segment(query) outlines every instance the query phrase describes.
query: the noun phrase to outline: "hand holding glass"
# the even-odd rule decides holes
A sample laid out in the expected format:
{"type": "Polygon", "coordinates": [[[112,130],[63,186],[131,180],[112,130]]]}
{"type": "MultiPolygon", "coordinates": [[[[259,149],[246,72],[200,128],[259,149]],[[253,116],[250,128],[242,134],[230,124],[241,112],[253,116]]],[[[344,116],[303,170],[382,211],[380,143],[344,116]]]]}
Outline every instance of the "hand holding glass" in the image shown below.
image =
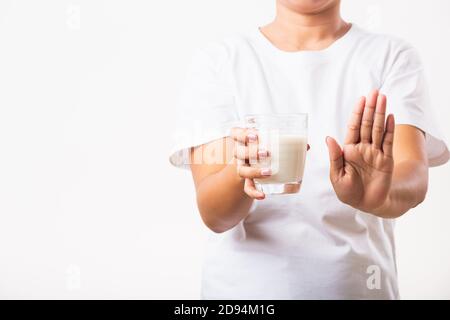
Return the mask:
{"type": "Polygon", "coordinates": [[[261,168],[270,168],[272,173],[270,177],[259,179],[255,179],[256,188],[266,194],[289,194],[299,192],[301,186],[303,175],[307,149],[307,114],[296,114],[288,114],[250,115],[246,117],[246,124],[248,128],[256,129],[258,136],[258,146],[259,150],[267,151],[268,156],[264,158],[254,159],[249,160],[250,166],[261,168]]]}

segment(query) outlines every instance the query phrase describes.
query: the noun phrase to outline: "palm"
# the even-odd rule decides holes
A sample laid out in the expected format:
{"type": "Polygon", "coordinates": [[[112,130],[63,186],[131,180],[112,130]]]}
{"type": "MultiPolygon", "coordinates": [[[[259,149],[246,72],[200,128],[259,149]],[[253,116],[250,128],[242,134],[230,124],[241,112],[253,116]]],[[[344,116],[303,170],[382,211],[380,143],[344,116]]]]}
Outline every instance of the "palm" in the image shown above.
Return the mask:
{"type": "Polygon", "coordinates": [[[365,211],[372,210],[381,206],[387,198],[390,188],[394,165],[392,155],[392,147],[394,126],[393,117],[389,116],[385,127],[385,116],[386,102],[385,97],[381,96],[377,99],[379,93],[374,93],[366,100],[368,104],[364,105],[365,99],[361,100],[355,109],[353,117],[349,125],[349,129],[343,150],[339,146],[332,138],[327,140],[330,152],[331,166],[330,178],[338,198],[343,202],[365,211]]]}
{"type": "Polygon", "coordinates": [[[392,158],[386,157],[381,150],[375,149],[369,144],[358,143],[344,146],[344,175],[335,181],[335,187],[336,191],[346,203],[360,207],[367,208],[376,208],[378,203],[385,199],[389,190],[391,181],[393,166],[392,158]]]}

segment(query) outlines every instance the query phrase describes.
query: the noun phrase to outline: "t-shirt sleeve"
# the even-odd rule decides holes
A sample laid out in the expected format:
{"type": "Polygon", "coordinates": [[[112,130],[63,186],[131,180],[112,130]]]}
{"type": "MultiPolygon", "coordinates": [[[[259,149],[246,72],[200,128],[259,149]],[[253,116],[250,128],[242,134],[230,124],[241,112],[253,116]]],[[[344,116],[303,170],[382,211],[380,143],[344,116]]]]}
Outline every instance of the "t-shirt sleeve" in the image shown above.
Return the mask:
{"type": "Polygon", "coordinates": [[[190,149],[192,148],[229,135],[230,129],[238,124],[238,117],[236,109],[234,90],[230,80],[229,55],[224,45],[212,44],[195,53],[190,66],[184,86],[182,90],[176,110],[174,136],[173,148],[170,155],[170,162],[175,166],[189,169],[190,149]]]}
{"type": "Polygon", "coordinates": [[[381,88],[381,92],[387,96],[388,102],[388,109],[394,114],[397,124],[406,124],[415,126],[425,132],[426,138],[426,149],[430,166],[438,166],[447,162],[450,156],[447,143],[437,124],[435,116],[431,106],[428,89],[421,60],[416,50],[413,47],[407,46],[397,52],[388,70],[381,88]]]}

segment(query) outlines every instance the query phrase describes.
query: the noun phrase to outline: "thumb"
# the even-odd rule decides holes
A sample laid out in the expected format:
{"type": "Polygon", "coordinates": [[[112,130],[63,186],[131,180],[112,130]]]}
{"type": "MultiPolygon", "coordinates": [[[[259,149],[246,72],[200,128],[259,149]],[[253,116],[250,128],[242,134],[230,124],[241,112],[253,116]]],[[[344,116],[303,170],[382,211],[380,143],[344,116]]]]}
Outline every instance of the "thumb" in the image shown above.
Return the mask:
{"type": "Polygon", "coordinates": [[[334,138],[330,137],[327,136],[326,141],[327,146],[328,148],[330,160],[330,176],[333,177],[339,177],[342,175],[344,164],[343,152],[341,148],[334,138]]]}

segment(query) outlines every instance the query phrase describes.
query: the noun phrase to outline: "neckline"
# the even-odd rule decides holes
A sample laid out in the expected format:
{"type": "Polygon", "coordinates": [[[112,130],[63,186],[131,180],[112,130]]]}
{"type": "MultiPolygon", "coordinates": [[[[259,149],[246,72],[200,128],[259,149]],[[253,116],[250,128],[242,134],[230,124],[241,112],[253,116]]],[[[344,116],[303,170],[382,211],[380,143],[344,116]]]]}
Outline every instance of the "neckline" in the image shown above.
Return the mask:
{"type": "Polygon", "coordinates": [[[287,51],[283,50],[274,45],[262,32],[259,26],[256,31],[257,37],[264,46],[276,54],[286,56],[316,56],[328,54],[337,50],[345,44],[349,42],[353,39],[358,27],[352,22],[348,31],[343,35],[330,44],[329,46],[323,49],[317,50],[309,50],[287,51]]]}

